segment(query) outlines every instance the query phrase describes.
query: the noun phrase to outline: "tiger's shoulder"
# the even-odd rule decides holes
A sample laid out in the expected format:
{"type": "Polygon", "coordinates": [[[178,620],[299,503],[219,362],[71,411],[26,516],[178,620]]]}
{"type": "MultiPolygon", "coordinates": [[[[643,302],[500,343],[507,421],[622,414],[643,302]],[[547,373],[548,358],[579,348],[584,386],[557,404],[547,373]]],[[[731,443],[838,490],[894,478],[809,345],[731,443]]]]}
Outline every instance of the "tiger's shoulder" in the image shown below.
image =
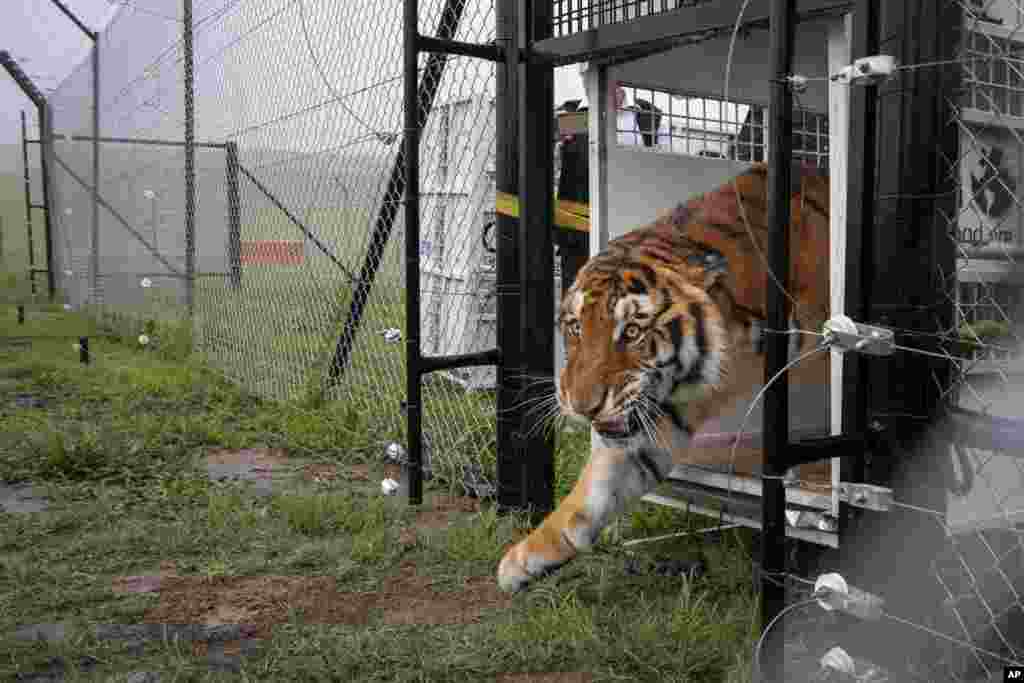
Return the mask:
{"type": "MultiPolygon", "coordinates": [[[[612,240],[606,249],[605,269],[628,264],[654,264],[671,269],[696,282],[706,277],[709,267],[721,274],[736,303],[759,318],[765,314],[768,237],[768,169],[765,163],[756,163],[744,172],[726,181],[711,191],[694,196],[663,212],[652,222],[612,240]]],[[[830,187],[828,176],[817,168],[796,164],[791,174],[790,264],[789,289],[802,311],[794,311],[798,316],[816,322],[828,313],[828,289],[830,187]]]]}

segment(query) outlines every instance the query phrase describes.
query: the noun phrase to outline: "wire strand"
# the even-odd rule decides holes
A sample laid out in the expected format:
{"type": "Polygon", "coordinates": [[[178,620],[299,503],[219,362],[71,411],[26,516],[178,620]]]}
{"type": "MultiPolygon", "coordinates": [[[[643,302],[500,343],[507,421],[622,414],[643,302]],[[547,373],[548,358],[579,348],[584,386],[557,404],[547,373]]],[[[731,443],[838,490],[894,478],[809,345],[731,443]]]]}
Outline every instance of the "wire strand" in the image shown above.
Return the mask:
{"type": "Polygon", "coordinates": [[[883,610],[882,615],[887,618],[902,624],[922,631],[934,636],[969,649],[976,653],[981,653],[993,658],[1007,665],[1019,666],[1024,665],[1024,660],[1011,660],[999,654],[958,639],[926,626],[891,614],[883,610]]]}
{"type": "Polygon", "coordinates": [[[305,0],[297,0],[301,24],[307,50],[322,83],[337,103],[368,131],[373,134],[379,133],[375,128],[369,124],[344,102],[344,98],[338,93],[329,81],[313,46],[307,23],[305,11],[305,0]]]}
{"type": "Polygon", "coordinates": [[[815,597],[790,604],[779,612],[766,626],[763,630],[759,639],[756,644],[753,655],[751,668],[752,680],[756,680],[757,676],[760,672],[761,668],[760,663],[760,654],[766,639],[774,625],[787,614],[800,608],[806,607],[811,605],[818,604],[818,598],[815,597]]]}

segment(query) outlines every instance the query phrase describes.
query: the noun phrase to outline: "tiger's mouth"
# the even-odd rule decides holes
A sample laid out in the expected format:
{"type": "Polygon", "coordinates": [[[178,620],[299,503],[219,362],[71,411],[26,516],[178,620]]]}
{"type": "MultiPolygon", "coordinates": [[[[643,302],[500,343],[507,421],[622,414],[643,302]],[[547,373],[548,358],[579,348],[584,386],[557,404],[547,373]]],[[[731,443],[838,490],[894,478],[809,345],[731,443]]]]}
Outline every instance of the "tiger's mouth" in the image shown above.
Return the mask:
{"type": "Polygon", "coordinates": [[[596,432],[603,438],[610,440],[622,440],[630,438],[637,434],[641,430],[642,425],[638,416],[635,411],[631,411],[626,415],[620,415],[607,419],[593,422],[592,425],[596,432]]]}

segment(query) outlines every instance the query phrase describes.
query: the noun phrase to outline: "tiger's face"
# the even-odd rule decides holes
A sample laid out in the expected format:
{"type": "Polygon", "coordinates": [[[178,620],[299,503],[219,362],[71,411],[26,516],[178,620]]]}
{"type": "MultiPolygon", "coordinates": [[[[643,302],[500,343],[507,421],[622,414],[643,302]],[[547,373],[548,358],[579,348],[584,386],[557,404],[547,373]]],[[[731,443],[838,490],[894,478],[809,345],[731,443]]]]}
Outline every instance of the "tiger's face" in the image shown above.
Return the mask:
{"type": "Polygon", "coordinates": [[[722,377],[729,344],[722,310],[708,290],[708,282],[656,265],[626,263],[606,254],[594,258],[583,268],[560,304],[559,322],[566,349],[566,363],[560,375],[558,398],[563,415],[588,422],[603,440],[626,446],[640,446],[654,439],[656,421],[663,415],[680,422],[678,406],[717,386],[722,377]]]}

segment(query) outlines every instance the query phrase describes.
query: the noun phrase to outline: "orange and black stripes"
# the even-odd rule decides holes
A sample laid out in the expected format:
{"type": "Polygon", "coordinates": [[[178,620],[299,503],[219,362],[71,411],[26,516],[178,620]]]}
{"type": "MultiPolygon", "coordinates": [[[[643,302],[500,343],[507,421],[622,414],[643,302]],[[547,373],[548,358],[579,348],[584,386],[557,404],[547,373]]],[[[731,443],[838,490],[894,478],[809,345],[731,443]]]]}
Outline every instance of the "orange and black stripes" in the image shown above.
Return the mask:
{"type": "MultiPolygon", "coordinates": [[[[571,560],[579,552],[589,548],[612,517],[665,478],[677,453],[685,452],[693,434],[738,396],[747,394],[764,376],[752,364],[751,326],[764,317],[767,274],[764,253],[767,243],[767,166],[758,164],[715,190],[680,204],[650,224],[609,242],[608,249],[586,263],[560,304],[559,321],[565,338],[566,362],[560,377],[558,399],[563,413],[590,421],[596,446],[573,489],[540,526],[504,554],[497,576],[503,589],[516,591],[571,560]]],[[[795,318],[814,329],[827,318],[829,297],[828,276],[829,179],[805,168],[794,174],[790,243],[795,247],[789,280],[796,303],[795,318]]]]}

